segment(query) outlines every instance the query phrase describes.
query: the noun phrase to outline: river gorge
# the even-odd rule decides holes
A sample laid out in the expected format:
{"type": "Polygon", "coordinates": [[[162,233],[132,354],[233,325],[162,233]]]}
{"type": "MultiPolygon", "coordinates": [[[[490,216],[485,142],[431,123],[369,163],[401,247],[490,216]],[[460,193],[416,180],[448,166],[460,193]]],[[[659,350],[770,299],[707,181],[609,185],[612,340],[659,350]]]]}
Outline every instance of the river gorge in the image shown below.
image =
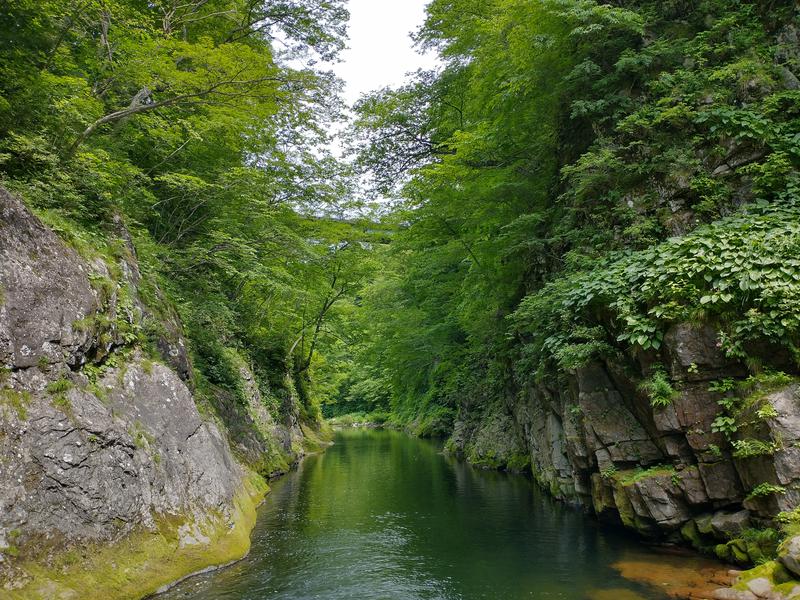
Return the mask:
{"type": "Polygon", "coordinates": [[[249,557],[231,567],[184,581],[158,600],[297,600],[316,599],[455,600],[552,598],[570,600],[657,600],[700,595],[724,584],[725,566],[696,556],[642,545],[636,538],[603,526],[576,509],[550,499],[525,476],[478,469],[445,454],[437,441],[415,439],[397,431],[355,430],[340,431],[326,453],[307,457],[296,470],[275,482],[259,514],[249,557]]]}
{"type": "Polygon", "coordinates": [[[0,0],[0,600],[340,600],[686,600],[800,600],[800,1],[775,0],[0,0]]]}

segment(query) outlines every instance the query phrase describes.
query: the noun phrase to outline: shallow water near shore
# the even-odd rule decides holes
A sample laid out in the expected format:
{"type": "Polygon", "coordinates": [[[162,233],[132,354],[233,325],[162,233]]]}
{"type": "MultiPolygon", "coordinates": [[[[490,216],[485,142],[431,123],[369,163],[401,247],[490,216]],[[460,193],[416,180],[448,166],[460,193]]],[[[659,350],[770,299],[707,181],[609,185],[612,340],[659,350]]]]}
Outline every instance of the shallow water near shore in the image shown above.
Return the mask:
{"type": "Polygon", "coordinates": [[[348,430],[337,434],[335,444],[323,454],[308,457],[296,470],[276,482],[260,512],[249,557],[227,569],[189,579],[161,596],[159,600],[358,600],[471,600],[475,599],[658,600],[669,598],[703,598],[720,585],[725,566],[696,556],[649,548],[627,534],[602,526],[579,511],[551,500],[525,476],[476,469],[441,453],[439,443],[416,439],[394,431],[348,430]]]}

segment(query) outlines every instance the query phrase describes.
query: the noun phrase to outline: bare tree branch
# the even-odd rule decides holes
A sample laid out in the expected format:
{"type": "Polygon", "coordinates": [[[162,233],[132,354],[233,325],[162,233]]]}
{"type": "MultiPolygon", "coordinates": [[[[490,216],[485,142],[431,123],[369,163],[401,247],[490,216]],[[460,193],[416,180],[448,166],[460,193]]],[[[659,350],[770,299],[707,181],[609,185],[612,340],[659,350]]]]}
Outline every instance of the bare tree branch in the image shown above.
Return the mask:
{"type": "Polygon", "coordinates": [[[142,113],[171,106],[193,104],[214,104],[213,97],[234,98],[239,97],[254,96],[248,92],[260,84],[271,81],[284,83],[283,79],[276,77],[266,77],[253,80],[240,81],[236,79],[220,81],[203,90],[179,95],[159,101],[153,101],[149,88],[143,87],[134,97],[128,107],[108,114],[96,120],[81,133],[69,148],[67,152],[67,157],[73,156],[77,149],[103,125],[121,120],[142,113]],[[239,91],[225,92],[224,87],[238,87],[243,88],[239,91]]]}

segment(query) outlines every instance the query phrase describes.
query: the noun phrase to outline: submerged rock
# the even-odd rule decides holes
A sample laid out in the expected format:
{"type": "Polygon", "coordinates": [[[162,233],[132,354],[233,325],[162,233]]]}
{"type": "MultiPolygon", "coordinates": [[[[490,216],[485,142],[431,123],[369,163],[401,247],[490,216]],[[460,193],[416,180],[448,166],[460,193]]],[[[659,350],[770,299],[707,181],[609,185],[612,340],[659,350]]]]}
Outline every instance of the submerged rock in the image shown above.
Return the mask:
{"type": "Polygon", "coordinates": [[[651,554],[631,553],[612,565],[624,578],[651,586],[666,596],[678,600],[688,600],[710,599],[720,586],[731,584],[733,580],[722,565],[711,560],[700,557],[692,557],[679,553],[664,553],[656,557],[651,554]]]}

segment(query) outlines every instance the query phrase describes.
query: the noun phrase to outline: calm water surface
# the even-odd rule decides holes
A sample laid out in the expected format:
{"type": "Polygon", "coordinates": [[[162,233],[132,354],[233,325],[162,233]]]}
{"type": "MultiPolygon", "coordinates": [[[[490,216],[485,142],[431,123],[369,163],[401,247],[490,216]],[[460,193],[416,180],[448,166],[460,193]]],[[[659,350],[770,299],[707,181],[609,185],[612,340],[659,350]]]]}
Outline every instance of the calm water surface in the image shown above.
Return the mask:
{"type": "MultiPolygon", "coordinates": [[[[526,477],[478,470],[441,454],[438,444],[394,432],[350,430],[337,434],[336,443],[323,454],[307,458],[296,471],[275,482],[259,517],[249,558],[227,569],[191,579],[164,595],[158,600],[314,600],[465,600],[480,599],[659,600],[666,597],[659,588],[626,581],[612,565],[626,561],[659,563],[662,558],[633,540],[600,527],[579,512],[549,500],[526,477]]],[[[693,569],[691,559],[686,559],[678,568],[693,569]]]]}

